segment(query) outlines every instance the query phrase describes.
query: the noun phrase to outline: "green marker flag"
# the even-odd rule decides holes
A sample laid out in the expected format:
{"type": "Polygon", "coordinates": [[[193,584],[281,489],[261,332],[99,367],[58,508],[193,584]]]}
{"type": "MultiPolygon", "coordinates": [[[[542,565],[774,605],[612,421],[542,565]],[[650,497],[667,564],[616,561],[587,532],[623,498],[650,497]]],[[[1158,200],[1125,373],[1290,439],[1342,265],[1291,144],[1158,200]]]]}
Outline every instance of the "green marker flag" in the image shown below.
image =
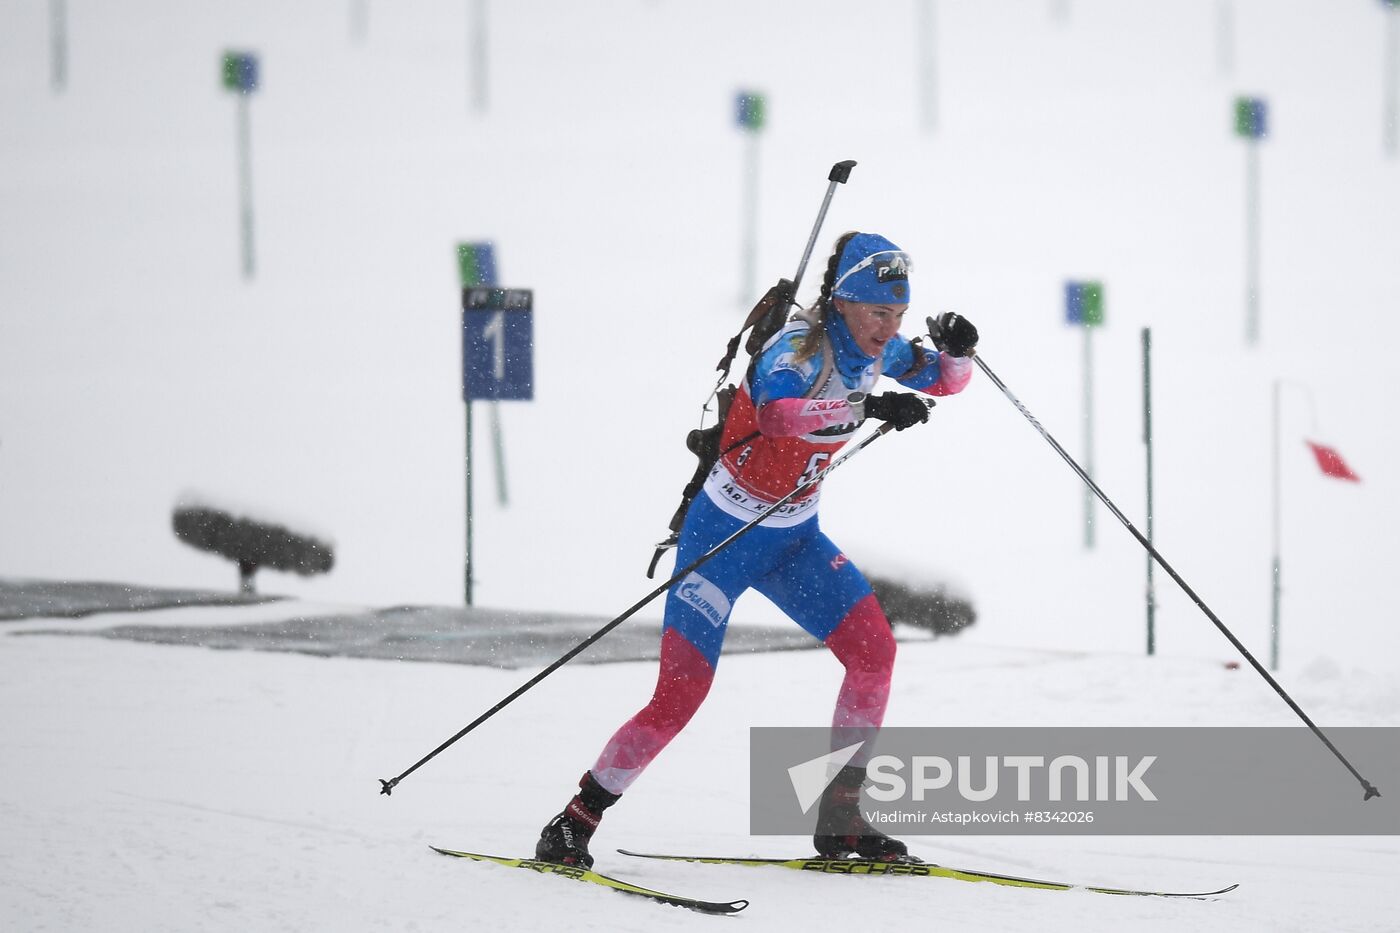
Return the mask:
{"type": "Polygon", "coordinates": [[[762,129],[765,121],[765,100],[763,95],[749,92],[739,92],[736,97],[736,121],[741,128],[751,131],[756,132],[762,129]]]}
{"type": "Polygon", "coordinates": [[[764,95],[748,91],[739,91],[735,97],[735,111],[736,123],[746,137],[746,156],[745,160],[741,252],[741,281],[737,303],[744,308],[751,303],[755,294],[758,211],[759,139],[766,117],[766,107],[764,95]]]}
{"type": "Polygon", "coordinates": [[[259,69],[257,57],[250,53],[225,52],[222,62],[222,85],[225,89],[246,94],[258,89],[259,69]]]}
{"type": "Polygon", "coordinates": [[[1235,101],[1235,131],[1237,135],[1251,139],[1263,139],[1268,133],[1268,112],[1267,103],[1261,98],[1239,97],[1235,101]]]}
{"type": "Polygon", "coordinates": [[[1257,344],[1259,337],[1259,271],[1260,267],[1259,194],[1259,175],[1258,158],[1259,142],[1267,137],[1269,131],[1267,102],[1260,98],[1240,96],[1234,100],[1234,133],[1246,141],[1246,316],[1246,340],[1249,345],[1257,344]]]}
{"type": "Polygon", "coordinates": [[[1103,286],[1101,282],[1068,282],[1065,286],[1067,323],[1089,327],[1103,326],[1104,320],[1103,286]]]}
{"type": "Polygon", "coordinates": [[[254,240],[250,129],[248,103],[250,96],[259,86],[259,64],[257,56],[251,53],[228,51],[221,58],[221,80],[223,88],[237,94],[237,135],[240,199],[240,218],[244,279],[252,279],[254,272],[254,240]]]}
{"type": "Polygon", "coordinates": [[[476,286],[495,286],[497,276],[494,255],[494,246],[490,241],[477,243],[459,243],[457,247],[461,284],[464,288],[476,286]]]}
{"type": "Polygon", "coordinates": [[[1104,320],[1103,285],[1099,282],[1088,282],[1083,284],[1083,314],[1082,323],[1086,326],[1092,327],[1103,326],[1104,320]]]}
{"type": "MultiPolygon", "coordinates": [[[[1065,306],[1067,323],[1083,328],[1084,381],[1083,398],[1085,443],[1084,468],[1087,475],[1093,475],[1093,376],[1091,335],[1094,328],[1101,327],[1104,322],[1104,288],[1100,281],[1081,282],[1070,281],[1065,284],[1065,306]]],[[[1086,485],[1084,499],[1084,542],[1087,549],[1094,548],[1094,497],[1090,488],[1086,485]]]]}

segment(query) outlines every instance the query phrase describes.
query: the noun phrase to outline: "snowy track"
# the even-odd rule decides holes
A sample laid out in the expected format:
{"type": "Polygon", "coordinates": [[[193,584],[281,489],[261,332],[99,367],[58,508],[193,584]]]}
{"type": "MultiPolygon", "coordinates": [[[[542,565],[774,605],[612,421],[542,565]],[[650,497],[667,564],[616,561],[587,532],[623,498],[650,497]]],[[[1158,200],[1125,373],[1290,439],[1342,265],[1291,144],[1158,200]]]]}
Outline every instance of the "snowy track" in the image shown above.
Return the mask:
{"type": "MultiPolygon", "coordinates": [[[[6,792],[0,799],[0,921],[14,930],[424,930],[451,926],[526,931],[544,928],[565,912],[577,929],[641,930],[722,922],[565,881],[439,858],[428,844],[522,855],[612,724],[645,699],[655,673],[648,662],[567,668],[383,798],[375,780],[406,765],[514,685],[520,673],[484,668],[141,645],[102,639],[0,636],[0,748],[4,748],[6,792]]],[[[966,867],[1086,883],[1192,889],[1239,881],[1240,889],[1216,902],[1164,902],[914,879],[817,877],[722,866],[646,863],[611,853],[612,846],[788,856],[806,852],[806,840],[747,836],[747,725],[814,722],[839,680],[835,663],[818,652],[727,657],[710,700],[687,732],[612,814],[597,840],[601,870],[639,884],[698,897],[752,900],[741,921],[752,929],[810,931],[841,917],[878,927],[936,922],[944,930],[1006,930],[1380,931],[1393,929],[1400,842],[1390,837],[978,837],[910,837],[911,848],[926,859],[966,867]]],[[[953,723],[990,725],[1055,720],[1085,724],[1214,724],[1222,695],[1230,698],[1234,723],[1280,721],[1272,693],[1213,663],[993,649],[946,641],[904,643],[891,711],[891,724],[953,723]],[[1173,697],[1173,719],[1157,700],[1173,697]],[[1087,679],[1095,689],[1073,700],[1087,679]]],[[[1372,724],[1400,719],[1393,692],[1360,693],[1390,682],[1378,672],[1346,671],[1352,691],[1334,704],[1318,689],[1319,717],[1330,724],[1372,724]]]]}

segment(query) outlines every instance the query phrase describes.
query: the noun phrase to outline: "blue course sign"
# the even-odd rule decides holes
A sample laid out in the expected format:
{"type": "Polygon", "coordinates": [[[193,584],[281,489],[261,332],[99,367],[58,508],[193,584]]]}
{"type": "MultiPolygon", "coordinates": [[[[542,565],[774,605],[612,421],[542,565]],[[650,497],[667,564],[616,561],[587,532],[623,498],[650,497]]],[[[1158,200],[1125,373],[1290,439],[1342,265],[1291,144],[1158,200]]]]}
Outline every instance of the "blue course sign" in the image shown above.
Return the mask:
{"type": "Polygon", "coordinates": [[[1090,327],[1102,326],[1104,319],[1103,285],[1099,282],[1082,282],[1072,281],[1065,284],[1066,318],[1068,324],[1090,327]]]}
{"type": "Polygon", "coordinates": [[[533,396],[533,315],[531,290],[481,287],[463,288],[463,400],[531,400],[533,396]]]}

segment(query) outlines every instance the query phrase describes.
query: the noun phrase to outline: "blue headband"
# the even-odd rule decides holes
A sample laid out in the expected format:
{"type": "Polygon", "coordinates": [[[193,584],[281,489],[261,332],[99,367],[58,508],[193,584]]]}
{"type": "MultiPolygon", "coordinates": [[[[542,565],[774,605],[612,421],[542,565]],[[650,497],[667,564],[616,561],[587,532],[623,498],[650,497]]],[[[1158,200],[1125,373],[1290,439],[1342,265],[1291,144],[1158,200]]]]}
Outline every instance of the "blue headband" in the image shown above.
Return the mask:
{"type": "Polygon", "coordinates": [[[832,291],[833,296],[854,302],[876,304],[904,304],[910,301],[908,274],[911,267],[910,257],[890,241],[876,234],[859,233],[848,241],[838,262],[836,279],[832,291]]]}

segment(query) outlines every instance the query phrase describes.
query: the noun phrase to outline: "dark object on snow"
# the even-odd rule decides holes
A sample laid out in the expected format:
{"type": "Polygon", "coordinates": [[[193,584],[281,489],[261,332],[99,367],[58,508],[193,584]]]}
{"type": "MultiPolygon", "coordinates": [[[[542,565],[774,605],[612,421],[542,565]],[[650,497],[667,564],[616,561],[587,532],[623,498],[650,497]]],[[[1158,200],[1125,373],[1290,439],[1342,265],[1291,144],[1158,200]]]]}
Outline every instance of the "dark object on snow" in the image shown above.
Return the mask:
{"type": "Polygon", "coordinates": [[[935,636],[955,634],[976,622],[976,613],[971,602],[948,596],[944,587],[939,587],[931,591],[912,587],[892,580],[867,574],[868,579],[884,612],[891,623],[901,623],[930,630],[935,636]]]}
{"type": "Polygon", "coordinates": [[[296,534],[283,526],[236,517],[222,510],[198,506],[180,506],[173,513],[173,530],[180,539],[191,546],[218,554],[236,563],[239,568],[241,593],[254,593],[253,576],[263,566],[307,576],[328,572],[334,564],[333,546],[309,536],[296,534]]]}

